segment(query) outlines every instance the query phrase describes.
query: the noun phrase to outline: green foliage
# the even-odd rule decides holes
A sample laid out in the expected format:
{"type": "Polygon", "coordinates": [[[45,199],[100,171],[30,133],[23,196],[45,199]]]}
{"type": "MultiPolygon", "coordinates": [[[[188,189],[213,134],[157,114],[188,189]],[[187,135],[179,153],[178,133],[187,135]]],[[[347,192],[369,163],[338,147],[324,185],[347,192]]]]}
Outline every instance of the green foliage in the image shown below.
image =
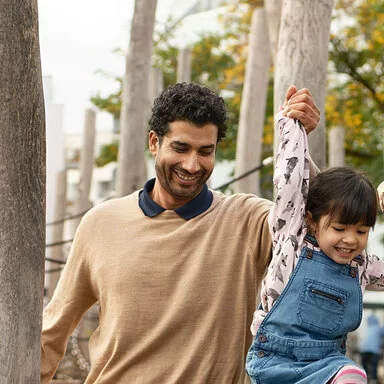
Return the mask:
{"type": "Polygon", "coordinates": [[[176,82],[178,49],[174,43],[174,32],[177,25],[169,18],[165,23],[156,25],[154,36],[154,47],[152,59],[152,64],[154,68],[162,68],[164,88],[176,82]]]}
{"type": "Polygon", "coordinates": [[[101,167],[111,162],[116,162],[118,153],[119,142],[116,140],[109,144],[103,145],[98,156],[95,161],[97,167],[101,167]]]}
{"type": "Polygon", "coordinates": [[[201,34],[199,42],[192,46],[192,71],[191,75],[192,81],[203,83],[213,88],[219,89],[224,81],[225,71],[228,67],[231,67],[235,64],[231,54],[222,47],[222,42],[223,36],[218,34],[217,35],[209,34],[201,34]]]}
{"type": "Polygon", "coordinates": [[[123,80],[121,76],[112,76],[100,70],[96,72],[104,77],[111,79],[117,83],[117,90],[111,94],[106,97],[102,97],[99,91],[96,95],[91,97],[90,101],[99,109],[106,112],[111,113],[115,118],[119,118],[120,114],[121,106],[122,82],[123,80]]]}
{"type": "Polygon", "coordinates": [[[337,15],[344,20],[350,21],[338,31],[337,36],[332,35],[329,55],[332,65],[332,70],[340,75],[330,86],[327,98],[326,110],[327,126],[330,127],[340,125],[346,127],[346,136],[345,147],[347,164],[364,170],[377,185],[382,179],[383,155],[384,72],[383,52],[384,36],[384,4],[382,0],[368,0],[364,1],[352,0],[339,0],[336,7],[337,15]]]}

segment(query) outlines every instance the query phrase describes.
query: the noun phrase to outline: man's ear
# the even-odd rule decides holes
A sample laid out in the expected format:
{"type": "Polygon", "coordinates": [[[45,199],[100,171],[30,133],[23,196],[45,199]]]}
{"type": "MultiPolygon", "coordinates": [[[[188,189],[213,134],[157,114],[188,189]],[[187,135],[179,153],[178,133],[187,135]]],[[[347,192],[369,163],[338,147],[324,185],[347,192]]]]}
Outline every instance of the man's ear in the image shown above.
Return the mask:
{"type": "Polygon", "coordinates": [[[305,219],[309,234],[315,234],[316,232],[316,224],[314,220],[311,212],[307,210],[305,214],[305,219]]]}
{"type": "Polygon", "coordinates": [[[149,149],[153,156],[156,156],[158,151],[159,145],[159,139],[156,133],[152,130],[149,133],[148,141],[149,147],[149,149]]]}

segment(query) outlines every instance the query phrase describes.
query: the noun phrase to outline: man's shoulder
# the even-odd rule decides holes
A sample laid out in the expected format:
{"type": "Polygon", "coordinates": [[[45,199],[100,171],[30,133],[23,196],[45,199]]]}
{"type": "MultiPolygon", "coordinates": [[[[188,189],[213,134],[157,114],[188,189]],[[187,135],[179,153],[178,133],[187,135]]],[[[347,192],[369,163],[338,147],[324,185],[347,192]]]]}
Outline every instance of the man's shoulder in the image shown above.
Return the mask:
{"type": "Polygon", "coordinates": [[[127,213],[128,211],[137,210],[138,206],[138,201],[139,191],[136,191],[131,194],[123,197],[116,198],[112,198],[94,205],[86,214],[84,217],[85,220],[90,220],[111,215],[119,215],[127,213]]]}
{"type": "Polygon", "coordinates": [[[229,195],[224,194],[218,191],[212,190],[213,196],[214,196],[213,203],[214,206],[225,208],[227,209],[231,207],[238,209],[250,210],[252,211],[256,210],[269,211],[273,203],[269,200],[258,196],[253,194],[241,193],[237,193],[229,195]]]}

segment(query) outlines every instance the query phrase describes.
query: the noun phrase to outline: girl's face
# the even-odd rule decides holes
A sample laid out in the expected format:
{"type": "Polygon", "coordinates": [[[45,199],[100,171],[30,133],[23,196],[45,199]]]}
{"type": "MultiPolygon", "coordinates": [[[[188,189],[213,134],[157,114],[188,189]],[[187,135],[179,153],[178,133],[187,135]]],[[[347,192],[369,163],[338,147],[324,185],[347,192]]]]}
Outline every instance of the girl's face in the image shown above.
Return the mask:
{"type": "Polygon", "coordinates": [[[348,264],[352,259],[360,254],[366,248],[369,232],[371,227],[360,224],[342,224],[335,218],[329,223],[329,215],[323,215],[320,219],[319,223],[312,223],[312,227],[314,230],[314,234],[319,246],[323,252],[335,262],[341,264],[348,264]]]}

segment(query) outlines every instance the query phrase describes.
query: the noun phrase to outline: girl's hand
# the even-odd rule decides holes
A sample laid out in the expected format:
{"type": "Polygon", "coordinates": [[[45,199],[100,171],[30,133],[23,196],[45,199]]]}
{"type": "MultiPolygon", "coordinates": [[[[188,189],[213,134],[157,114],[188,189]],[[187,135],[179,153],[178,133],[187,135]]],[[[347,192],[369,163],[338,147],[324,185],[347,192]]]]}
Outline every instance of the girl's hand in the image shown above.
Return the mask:
{"type": "Polygon", "coordinates": [[[378,195],[380,206],[381,209],[384,214],[384,180],[378,187],[377,189],[378,195]]]}

